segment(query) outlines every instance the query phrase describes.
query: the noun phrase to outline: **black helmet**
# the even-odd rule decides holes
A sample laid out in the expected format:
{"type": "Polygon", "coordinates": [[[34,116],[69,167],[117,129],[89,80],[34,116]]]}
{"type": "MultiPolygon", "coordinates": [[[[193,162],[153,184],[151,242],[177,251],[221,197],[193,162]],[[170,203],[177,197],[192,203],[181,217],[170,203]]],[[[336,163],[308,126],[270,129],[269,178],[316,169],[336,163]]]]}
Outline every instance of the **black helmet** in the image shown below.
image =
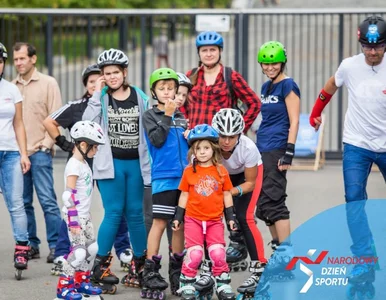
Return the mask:
{"type": "Polygon", "coordinates": [[[0,57],[2,58],[4,62],[6,61],[8,57],[7,52],[7,50],[4,45],[0,42],[0,57]]]}
{"type": "Polygon", "coordinates": [[[372,16],[367,18],[359,25],[358,32],[358,41],[363,44],[381,44],[386,42],[386,24],[383,18],[378,16],[372,16]]]}
{"type": "Polygon", "coordinates": [[[82,79],[84,86],[86,86],[88,77],[93,74],[101,74],[101,71],[97,64],[92,64],[94,65],[90,65],[83,70],[82,75],[82,79]]]}

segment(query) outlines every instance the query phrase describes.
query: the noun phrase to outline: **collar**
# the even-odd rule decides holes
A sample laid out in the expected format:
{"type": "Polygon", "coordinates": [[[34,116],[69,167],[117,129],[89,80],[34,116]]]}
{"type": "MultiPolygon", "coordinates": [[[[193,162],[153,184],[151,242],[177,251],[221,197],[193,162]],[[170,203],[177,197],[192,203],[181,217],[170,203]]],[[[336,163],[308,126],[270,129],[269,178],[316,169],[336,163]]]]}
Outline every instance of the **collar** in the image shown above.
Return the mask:
{"type": "Polygon", "coordinates": [[[23,80],[20,74],[17,75],[16,79],[16,83],[21,83],[19,84],[27,85],[32,81],[38,81],[40,79],[39,74],[36,67],[34,67],[34,70],[31,77],[28,81],[23,80]]]}

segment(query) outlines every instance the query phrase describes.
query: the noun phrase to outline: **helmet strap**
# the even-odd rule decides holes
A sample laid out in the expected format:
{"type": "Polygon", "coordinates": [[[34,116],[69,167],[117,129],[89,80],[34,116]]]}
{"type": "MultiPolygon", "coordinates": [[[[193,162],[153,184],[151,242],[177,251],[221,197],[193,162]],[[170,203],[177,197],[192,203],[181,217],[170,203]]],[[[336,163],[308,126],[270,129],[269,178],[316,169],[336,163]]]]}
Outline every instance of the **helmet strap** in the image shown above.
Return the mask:
{"type": "Polygon", "coordinates": [[[83,152],[83,151],[80,146],[80,144],[81,143],[77,142],[75,144],[77,148],[81,154],[84,159],[87,159],[87,155],[93,147],[93,145],[88,145],[86,151],[87,152],[83,152]]]}

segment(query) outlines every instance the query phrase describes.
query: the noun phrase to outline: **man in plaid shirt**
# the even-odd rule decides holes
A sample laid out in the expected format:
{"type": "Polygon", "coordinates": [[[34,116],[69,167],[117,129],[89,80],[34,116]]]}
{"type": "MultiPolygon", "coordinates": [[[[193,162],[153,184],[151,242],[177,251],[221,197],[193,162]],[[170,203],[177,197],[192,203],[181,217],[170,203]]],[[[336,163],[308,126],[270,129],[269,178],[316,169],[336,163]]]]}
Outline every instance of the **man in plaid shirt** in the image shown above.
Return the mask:
{"type": "MultiPolygon", "coordinates": [[[[224,74],[225,67],[220,63],[223,46],[223,39],[221,35],[215,32],[208,31],[197,35],[196,44],[201,65],[193,75],[192,70],[187,72],[186,76],[191,77],[193,85],[190,95],[186,113],[191,129],[198,124],[206,123],[210,124],[212,119],[216,112],[223,108],[231,108],[235,106],[234,101],[227,86],[224,74]]],[[[237,99],[239,99],[248,107],[244,114],[245,128],[244,133],[248,130],[259,113],[261,104],[260,99],[238,72],[232,70],[231,79],[234,93],[237,99]]]]}

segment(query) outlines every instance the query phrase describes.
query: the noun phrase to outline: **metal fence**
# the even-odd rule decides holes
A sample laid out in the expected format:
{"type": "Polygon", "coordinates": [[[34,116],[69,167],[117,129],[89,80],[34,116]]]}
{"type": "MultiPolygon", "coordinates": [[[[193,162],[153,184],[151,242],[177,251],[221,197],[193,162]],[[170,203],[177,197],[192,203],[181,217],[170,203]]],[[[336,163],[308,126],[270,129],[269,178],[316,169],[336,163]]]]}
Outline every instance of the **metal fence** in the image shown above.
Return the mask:
{"type": "MultiPolygon", "coordinates": [[[[279,40],[286,46],[288,58],[286,73],[298,83],[302,92],[301,112],[309,113],[316,97],[325,82],[336,70],[341,60],[361,51],[356,39],[358,25],[366,16],[374,14],[385,16],[386,10],[375,9],[274,9],[239,10],[232,9],[216,10],[159,10],[43,9],[0,9],[0,40],[9,50],[12,61],[12,45],[18,41],[28,41],[36,46],[38,53],[37,68],[55,77],[60,85],[64,103],[77,98],[84,93],[81,81],[81,70],[89,64],[95,63],[98,54],[106,48],[119,48],[127,52],[130,61],[129,68],[129,81],[148,92],[148,78],[156,66],[152,42],[162,29],[167,30],[169,39],[169,58],[172,68],[182,73],[197,66],[198,60],[195,45],[195,21],[197,15],[230,15],[230,30],[223,33],[225,42],[222,60],[224,64],[230,66],[241,73],[258,95],[262,84],[266,80],[256,60],[257,51],[264,42],[271,40],[279,40]]],[[[343,120],[347,105],[346,90],[341,88],[327,109],[325,149],[332,154],[341,154],[341,147],[343,120]]],[[[11,79],[17,76],[12,64],[6,64],[5,78],[11,79]]]]}

